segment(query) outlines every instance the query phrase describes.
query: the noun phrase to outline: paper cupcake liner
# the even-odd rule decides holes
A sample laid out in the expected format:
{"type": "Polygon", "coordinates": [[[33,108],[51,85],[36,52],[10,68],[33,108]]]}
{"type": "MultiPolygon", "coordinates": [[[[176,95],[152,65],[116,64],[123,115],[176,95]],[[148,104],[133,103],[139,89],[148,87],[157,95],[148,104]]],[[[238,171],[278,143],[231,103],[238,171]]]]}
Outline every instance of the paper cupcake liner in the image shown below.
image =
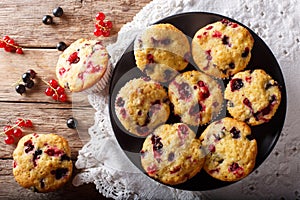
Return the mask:
{"type": "Polygon", "coordinates": [[[95,84],[91,87],[83,91],[86,93],[89,94],[98,93],[100,92],[106,87],[110,80],[112,72],[112,66],[110,62],[109,62],[107,66],[107,68],[102,78],[95,84]]]}

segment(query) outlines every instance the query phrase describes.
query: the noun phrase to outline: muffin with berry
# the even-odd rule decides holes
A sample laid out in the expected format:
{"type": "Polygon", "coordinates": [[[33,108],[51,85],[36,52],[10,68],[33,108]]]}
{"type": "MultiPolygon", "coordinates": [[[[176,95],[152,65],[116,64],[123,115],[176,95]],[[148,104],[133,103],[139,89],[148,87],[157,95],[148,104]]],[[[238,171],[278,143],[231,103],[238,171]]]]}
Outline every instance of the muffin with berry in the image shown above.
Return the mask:
{"type": "Polygon", "coordinates": [[[188,40],[186,36],[178,29],[174,26],[170,24],[156,24],[150,26],[138,36],[134,43],[134,53],[136,61],[137,67],[153,80],[161,82],[167,82],[174,78],[179,72],[187,67],[190,53],[190,45],[188,40]]]}
{"type": "Polygon", "coordinates": [[[90,40],[81,38],[83,39],[79,39],[70,45],[59,57],[56,68],[56,75],[58,79],[60,85],[68,89],[72,92],[78,92],[85,91],[89,93],[98,92],[104,89],[109,80],[111,72],[111,66],[109,60],[109,56],[107,51],[105,47],[99,41],[95,40],[90,40]]]}
{"type": "Polygon", "coordinates": [[[217,116],[218,116],[222,108],[223,102],[222,85],[215,80],[209,76],[202,72],[196,71],[194,70],[185,72],[177,76],[169,85],[169,91],[168,89],[169,97],[171,102],[174,106],[174,114],[181,117],[182,122],[195,126],[207,124],[217,116]]]}
{"type": "Polygon", "coordinates": [[[73,165],[71,158],[71,152],[70,148],[66,139],[62,137],[55,134],[38,134],[29,134],[21,138],[16,148],[13,153],[13,174],[16,180],[22,187],[27,188],[33,189],[33,191],[40,192],[44,193],[54,191],[60,188],[68,181],[72,174],[73,165]]]}
{"type": "Polygon", "coordinates": [[[206,26],[197,31],[193,38],[192,43],[192,52],[193,58],[198,67],[204,72],[210,75],[214,76],[218,78],[227,78],[232,75],[238,72],[243,70],[247,65],[250,60],[251,56],[251,51],[253,46],[254,40],[250,32],[244,27],[238,24],[224,19],[224,20],[213,23],[206,26]]]}
{"type": "Polygon", "coordinates": [[[225,94],[224,96],[227,101],[227,109],[231,115],[233,117],[241,121],[244,121],[249,124],[253,126],[262,124],[270,121],[276,112],[280,104],[281,100],[281,94],[280,87],[276,81],[262,69],[258,69],[251,71],[249,70],[238,73],[232,77],[225,90],[225,94]]]}
{"type": "Polygon", "coordinates": [[[204,155],[200,149],[201,145],[199,140],[195,138],[195,134],[186,124],[180,123],[174,124],[165,124],[160,126],[150,135],[145,140],[141,152],[141,162],[144,169],[149,176],[154,178],[165,184],[174,185],[182,183],[195,176],[202,168],[205,159],[204,155]]]}
{"type": "Polygon", "coordinates": [[[241,179],[245,177],[250,174],[253,169],[255,165],[257,153],[257,143],[255,139],[251,134],[251,130],[249,126],[245,123],[232,118],[226,117],[210,124],[200,136],[200,140],[202,144],[201,149],[206,155],[205,163],[203,167],[206,172],[211,176],[217,179],[224,181],[236,181],[241,179]]]}
{"type": "Polygon", "coordinates": [[[126,83],[120,90],[116,97],[115,102],[115,110],[117,117],[125,129],[136,136],[144,137],[148,135],[151,131],[159,125],[165,123],[168,118],[170,113],[169,102],[168,98],[167,93],[161,84],[152,80],[145,78],[136,78],[126,83]]]}

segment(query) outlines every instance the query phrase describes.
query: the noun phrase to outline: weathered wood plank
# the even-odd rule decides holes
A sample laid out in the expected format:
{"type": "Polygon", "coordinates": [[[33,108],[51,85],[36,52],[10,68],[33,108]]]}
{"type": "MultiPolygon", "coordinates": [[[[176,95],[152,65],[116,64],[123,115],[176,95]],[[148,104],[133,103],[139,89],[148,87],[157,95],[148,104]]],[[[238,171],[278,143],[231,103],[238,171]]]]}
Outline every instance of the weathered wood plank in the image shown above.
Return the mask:
{"type": "Polygon", "coordinates": [[[106,0],[102,1],[90,0],[42,1],[32,1],[15,0],[11,1],[0,1],[0,21],[1,27],[0,32],[0,36],[5,35],[9,35],[14,38],[21,46],[30,47],[55,47],[59,41],[64,41],[69,44],[80,37],[95,38],[93,34],[95,20],[94,19],[96,14],[101,11],[107,15],[107,19],[111,20],[114,25],[112,35],[117,33],[122,26],[124,24],[132,20],[134,15],[151,0],[106,0]],[[51,25],[44,25],[42,22],[42,17],[47,14],[52,15],[52,10],[58,6],[61,6],[64,10],[64,14],[62,18],[55,17],[53,20],[55,24],[51,25]]]}

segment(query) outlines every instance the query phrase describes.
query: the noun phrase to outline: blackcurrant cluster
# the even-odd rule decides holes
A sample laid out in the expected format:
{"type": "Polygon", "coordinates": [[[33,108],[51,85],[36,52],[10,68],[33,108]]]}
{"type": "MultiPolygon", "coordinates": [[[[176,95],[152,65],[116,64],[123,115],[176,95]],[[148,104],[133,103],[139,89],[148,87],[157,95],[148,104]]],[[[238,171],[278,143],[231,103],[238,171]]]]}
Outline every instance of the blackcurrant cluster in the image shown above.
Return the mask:
{"type": "Polygon", "coordinates": [[[33,79],[35,78],[37,73],[34,70],[30,69],[22,75],[22,81],[19,81],[15,88],[16,92],[22,95],[22,94],[26,92],[26,88],[30,89],[33,88],[34,84],[34,83],[33,79]]]}
{"type": "MultiPolygon", "coordinates": [[[[53,20],[52,16],[48,15],[44,15],[42,19],[42,21],[45,25],[49,25],[53,24],[53,20]]],[[[54,9],[53,10],[52,12],[55,17],[61,17],[63,14],[63,9],[60,7],[58,7],[54,9]]]]}

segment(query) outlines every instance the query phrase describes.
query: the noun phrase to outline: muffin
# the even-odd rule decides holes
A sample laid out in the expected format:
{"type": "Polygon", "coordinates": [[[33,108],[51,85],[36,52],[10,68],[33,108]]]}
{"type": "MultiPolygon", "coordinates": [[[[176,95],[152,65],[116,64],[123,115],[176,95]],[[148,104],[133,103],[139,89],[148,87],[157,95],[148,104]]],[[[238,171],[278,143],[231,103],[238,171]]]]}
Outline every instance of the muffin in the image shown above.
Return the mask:
{"type": "Polygon", "coordinates": [[[53,134],[35,134],[26,135],[20,139],[16,148],[13,153],[13,174],[16,180],[22,187],[26,188],[30,188],[37,192],[50,192],[56,190],[60,188],[68,181],[72,174],[72,170],[73,166],[71,158],[71,151],[67,141],[63,137],[53,134]]]}
{"type": "Polygon", "coordinates": [[[101,42],[94,40],[90,40],[81,38],[72,43],[59,57],[56,68],[56,75],[60,85],[68,89],[72,92],[78,92],[85,91],[89,93],[97,92],[101,91],[105,87],[109,80],[111,72],[111,65],[109,61],[109,56],[107,51],[104,46],[101,45],[101,42]]]}
{"type": "Polygon", "coordinates": [[[251,51],[253,47],[254,40],[251,34],[247,29],[242,26],[227,20],[223,20],[208,25],[204,27],[197,31],[193,38],[192,43],[192,55],[195,62],[198,67],[204,72],[215,77],[220,78],[227,78],[232,75],[236,74],[236,73],[245,69],[251,57],[251,51]]]}
{"type": "Polygon", "coordinates": [[[186,125],[182,123],[177,123],[172,125],[166,124],[160,126],[150,135],[145,140],[141,152],[141,162],[144,169],[149,176],[163,183],[170,185],[174,185],[182,183],[195,176],[202,168],[204,161],[204,156],[200,148],[200,141],[195,138],[195,133],[186,125]]]}
{"type": "Polygon", "coordinates": [[[152,80],[145,78],[138,78],[129,81],[121,88],[116,97],[115,102],[115,109],[116,115],[119,120],[125,129],[136,136],[140,136],[144,137],[148,135],[151,131],[159,125],[165,123],[168,118],[170,113],[169,102],[168,98],[167,93],[161,84],[152,80]]]}
{"type": "Polygon", "coordinates": [[[251,134],[251,130],[249,126],[245,123],[234,119],[226,117],[218,121],[211,123],[200,136],[200,141],[203,143],[201,148],[206,155],[206,159],[203,167],[206,172],[211,176],[222,181],[236,181],[241,179],[245,177],[250,174],[253,169],[255,165],[257,153],[257,142],[251,134]]]}
{"type": "Polygon", "coordinates": [[[248,70],[243,72],[239,72],[234,76],[232,78],[226,87],[224,97],[227,101],[227,109],[231,116],[241,121],[244,121],[253,126],[262,124],[269,121],[274,115],[281,102],[281,92],[278,83],[269,75],[262,69],[257,69],[253,71],[248,70]]]}
{"type": "Polygon", "coordinates": [[[178,71],[185,69],[188,64],[188,60],[190,56],[190,45],[188,40],[186,36],[178,29],[174,26],[170,24],[156,24],[148,27],[137,37],[134,43],[134,53],[137,67],[148,76],[152,79],[156,81],[163,82],[167,82],[174,78],[178,73],[178,71]]]}
{"type": "Polygon", "coordinates": [[[207,124],[219,114],[221,110],[223,105],[223,101],[222,86],[215,80],[209,76],[201,72],[193,70],[185,72],[177,76],[169,85],[168,92],[170,100],[174,107],[174,114],[181,116],[181,121],[187,124],[195,126],[207,124]]]}

